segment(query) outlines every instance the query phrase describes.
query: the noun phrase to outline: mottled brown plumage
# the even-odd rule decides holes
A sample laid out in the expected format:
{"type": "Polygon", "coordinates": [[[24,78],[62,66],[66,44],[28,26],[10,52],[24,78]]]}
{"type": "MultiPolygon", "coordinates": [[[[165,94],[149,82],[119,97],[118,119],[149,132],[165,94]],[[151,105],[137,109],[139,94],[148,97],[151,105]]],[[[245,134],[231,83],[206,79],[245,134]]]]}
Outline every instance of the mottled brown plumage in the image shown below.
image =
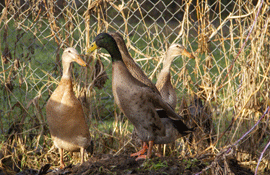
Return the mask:
{"type": "MultiPolygon", "coordinates": [[[[194,56],[187,51],[182,45],[176,44],[171,45],[164,59],[163,64],[163,69],[159,75],[158,80],[156,86],[151,82],[139,66],[135,62],[128,52],[126,45],[121,35],[116,32],[109,33],[115,40],[119,49],[121,53],[122,58],[127,68],[132,75],[134,77],[161,95],[164,101],[165,100],[174,110],[176,106],[177,100],[176,92],[171,83],[170,76],[170,67],[173,60],[176,56],[180,55],[184,55],[194,59],[194,56]]],[[[155,144],[165,144],[170,143],[183,136],[187,134],[191,131],[181,120],[173,120],[168,117],[164,111],[160,110],[156,110],[158,114],[161,119],[161,121],[165,128],[165,136],[160,136],[155,140],[155,144]]],[[[136,138],[138,138],[137,132],[135,129],[132,135],[136,138]]],[[[138,155],[137,153],[131,155],[137,156],[146,151],[139,151],[138,155]]],[[[147,146],[143,146],[143,149],[147,148],[147,146]]],[[[146,145],[145,143],[142,145],[146,145]]]]}
{"type": "Polygon", "coordinates": [[[63,74],[60,83],[51,96],[46,105],[46,110],[47,120],[52,139],[55,145],[59,149],[60,157],[60,168],[64,168],[63,155],[63,149],[70,152],[79,151],[81,152],[81,162],[85,161],[84,160],[84,150],[92,147],[90,133],[85,118],[82,106],[80,102],[76,97],[73,88],[71,70],[71,63],[74,61],[83,66],[87,65],[79,56],[77,51],[73,48],[68,48],[64,50],[62,58],[63,70],[63,74]]]}
{"type": "MultiPolygon", "coordinates": [[[[124,60],[130,58],[123,58],[128,54],[120,55],[122,54],[118,48],[116,41],[109,34],[105,33],[100,33],[95,39],[88,51],[91,52],[99,47],[105,48],[110,54],[112,58],[112,85],[115,101],[121,110],[134,126],[137,132],[139,138],[144,142],[149,142],[149,148],[146,156],[144,155],[139,155],[140,158],[149,158],[151,155],[152,147],[155,142],[159,140],[160,137],[166,136],[164,125],[161,121],[161,119],[156,109],[159,108],[165,111],[168,116],[166,116],[180,121],[181,117],[176,114],[172,109],[162,98],[155,88],[149,86],[144,82],[144,78],[141,79],[141,74],[133,70],[128,69],[126,65],[124,60]]],[[[133,65],[133,67],[138,67],[131,63],[135,61],[131,60],[129,65],[133,65]]],[[[140,69],[141,73],[143,71],[140,69]]]]}

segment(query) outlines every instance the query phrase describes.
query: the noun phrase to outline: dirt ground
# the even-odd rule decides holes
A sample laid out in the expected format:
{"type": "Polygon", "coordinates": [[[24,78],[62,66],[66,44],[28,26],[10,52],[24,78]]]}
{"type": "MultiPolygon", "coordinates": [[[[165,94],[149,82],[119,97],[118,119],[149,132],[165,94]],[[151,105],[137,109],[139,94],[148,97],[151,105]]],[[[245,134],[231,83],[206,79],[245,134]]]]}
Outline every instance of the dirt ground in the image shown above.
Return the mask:
{"type": "MultiPolygon", "coordinates": [[[[63,169],[53,168],[48,164],[44,165],[40,170],[27,169],[16,174],[19,175],[27,175],[31,174],[36,175],[43,175],[41,174],[54,175],[77,174],[79,175],[96,174],[102,175],[103,174],[153,174],[178,174],[189,175],[194,174],[199,172],[211,163],[209,162],[202,162],[201,160],[193,159],[183,159],[172,156],[164,157],[154,157],[148,160],[139,160],[137,161],[133,158],[126,154],[115,156],[108,154],[98,154],[90,157],[86,162],[82,164],[72,165],[73,164],[68,165],[63,169]]],[[[227,174],[248,175],[255,174],[247,168],[239,166],[236,160],[230,160],[228,165],[231,172],[227,174]]],[[[9,174],[4,170],[0,171],[0,175],[9,174]]],[[[201,174],[212,174],[212,170],[209,170],[201,174]]]]}

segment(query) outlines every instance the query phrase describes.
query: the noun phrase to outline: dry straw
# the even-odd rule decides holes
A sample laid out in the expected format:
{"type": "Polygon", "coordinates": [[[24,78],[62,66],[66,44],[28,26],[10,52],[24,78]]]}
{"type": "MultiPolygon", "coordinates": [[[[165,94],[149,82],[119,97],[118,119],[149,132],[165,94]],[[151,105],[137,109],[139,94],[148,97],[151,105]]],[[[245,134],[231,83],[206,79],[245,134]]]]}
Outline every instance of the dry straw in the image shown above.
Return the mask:
{"type": "MultiPolygon", "coordinates": [[[[265,169],[269,169],[269,152],[265,151],[269,145],[269,117],[267,113],[260,118],[269,105],[269,51],[270,45],[269,34],[269,2],[259,1],[255,5],[248,1],[234,1],[231,6],[227,6],[229,13],[225,14],[222,10],[224,6],[221,1],[216,1],[210,6],[208,1],[183,1],[182,19],[172,24],[168,22],[161,28],[158,20],[149,24],[148,17],[154,19],[150,11],[145,11],[145,7],[136,0],[127,2],[104,0],[88,1],[81,5],[76,4],[76,1],[66,1],[62,4],[52,0],[34,1],[28,4],[22,1],[16,1],[6,0],[0,19],[3,38],[1,44],[1,60],[0,81],[3,86],[1,90],[0,131],[2,135],[0,147],[0,166],[13,170],[21,170],[28,167],[36,169],[47,163],[58,165],[58,158],[57,153],[52,144],[47,127],[44,107],[46,102],[58,83],[61,72],[61,51],[68,46],[74,46],[79,48],[88,65],[85,69],[79,69],[74,65],[75,91],[84,106],[85,115],[90,124],[90,130],[96,144],[95,152],[118,155],[138,149],[138,145],[131,139],[132,127],[113,102],[110,85],[104,83],[110,75],[110,59],[107,53],[95,52],[91,57],[83,54],[97,33],[111,31],[119,31],[125,39],[130,53],[135,60],[150,77],[154,81],[162,66],[162,60],[169,45],[176,42],[181,43],[197,57],[194,62],[183,57],[177,59],[171,69],[173,83],[177,90],[179,99],[177,110],[184,117],[186,122],[190,127],[197,126],[197,130],[191,135],[177,141],[175,145],[167,145],[164,149],[165,154],[171,151],[177,151],[182,158],[194,158],[210,164],[206,169],[197,173],[210,172],[214,174],[230,172],[228,159],[233,158],[257,172],[261,172],[265,169]],[[54,59],[52,63],[45,63],[35,66],[34,62],[45,60],[38,57],[42,54],[54,59]],[[140,37],[145,49],[140,49],[136,36],[140,37]],[[139,25],[131,24],[135,17],[140,19],[139,25]],[[108,122],[107,115],[115,120],[108,122]],[[115,22],[109,17],[116,15],[115,22]],[[95,57],[102,61],[93,62],[95,57]]],[[[73,161],[66,153],[65,158],[73,161]]]]}

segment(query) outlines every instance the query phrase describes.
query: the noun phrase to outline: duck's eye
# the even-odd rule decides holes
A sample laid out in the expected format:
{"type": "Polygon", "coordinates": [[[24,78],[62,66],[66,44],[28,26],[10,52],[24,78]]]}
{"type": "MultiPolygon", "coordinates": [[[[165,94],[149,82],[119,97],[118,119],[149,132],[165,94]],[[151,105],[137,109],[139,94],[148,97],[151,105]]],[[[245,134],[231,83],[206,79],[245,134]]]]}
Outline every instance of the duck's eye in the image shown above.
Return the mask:
{"type": "Polygon", "coordinates": [[[68,53],[71,53],[70,49],[69,51],[68,49],[68,53]]]}
{"type": "Polygon", "coordinates": [[[183,47],[181,46],[176,46],[180,49],[183,49],[183,47]]]}

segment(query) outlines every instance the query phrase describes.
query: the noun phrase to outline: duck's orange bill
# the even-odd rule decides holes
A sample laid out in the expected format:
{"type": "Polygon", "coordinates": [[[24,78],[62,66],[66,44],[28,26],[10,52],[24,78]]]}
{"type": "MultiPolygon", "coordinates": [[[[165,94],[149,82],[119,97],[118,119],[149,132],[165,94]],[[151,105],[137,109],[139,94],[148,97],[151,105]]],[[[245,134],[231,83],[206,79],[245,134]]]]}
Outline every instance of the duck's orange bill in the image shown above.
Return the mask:
{"type": "Polygon", "coordinates": [[[82,66],[86,66],[86,63],[78,54],[74,60],[76,62],[80,65],[82,66]]]}
{"type": "Polygon", "coordinates": [[[188,52],[185,48],[182,53],[182,55],[186,56],[190,58],[195,59],[195,56],[189,52],[188,52]]]}

